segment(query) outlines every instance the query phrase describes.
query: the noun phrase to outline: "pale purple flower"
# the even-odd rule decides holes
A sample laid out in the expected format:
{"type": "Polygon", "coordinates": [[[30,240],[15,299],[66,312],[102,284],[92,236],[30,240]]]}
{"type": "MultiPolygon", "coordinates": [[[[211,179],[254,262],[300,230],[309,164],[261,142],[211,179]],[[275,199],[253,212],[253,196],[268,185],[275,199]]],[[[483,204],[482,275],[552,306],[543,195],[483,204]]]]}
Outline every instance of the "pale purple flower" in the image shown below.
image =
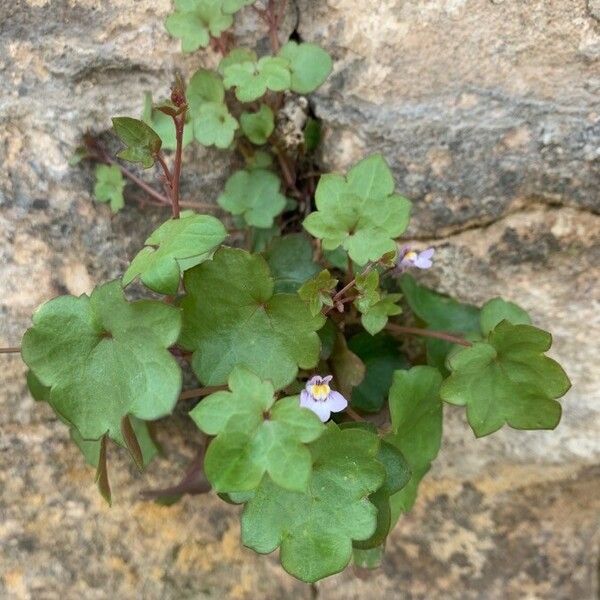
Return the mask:
{"type": "Polygon", "coordinates": [[[348,403],[344,396],[338,392],[331,389],[329,384],[333,377],[330,375],[323,377],[315,375],[306,383],[305,389],[300,393],[300,406],[307,408],[315,413],[323,423],[328,421],[332,412],[334,413],[341,412],[347,407],[348,403]]]}
{"type": "Polygon", "coordinates": [[[432,265],[432,258],[435,252],[435,248],[428,248],[419,252],[411,249],[410,246],[404,246],[399,253],[396,264],[396,271],[401,273],[410,268],[429,269],[432,265]]]}

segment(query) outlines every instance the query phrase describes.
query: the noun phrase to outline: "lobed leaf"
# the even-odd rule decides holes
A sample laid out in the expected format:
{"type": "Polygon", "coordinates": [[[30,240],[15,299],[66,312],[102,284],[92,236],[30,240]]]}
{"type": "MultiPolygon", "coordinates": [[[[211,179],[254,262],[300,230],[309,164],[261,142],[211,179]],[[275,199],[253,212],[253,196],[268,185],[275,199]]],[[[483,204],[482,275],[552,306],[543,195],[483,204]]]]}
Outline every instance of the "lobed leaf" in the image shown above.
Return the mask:
{"type": "MultiPolygon", "coordinates": [[[[211,36],[218,37],[233,24],[233,16],[223,11],[223,0],[175,0],[175,11],[167,17],[165,24],[167,31],[174,37],[181,39],[181,47],[183,52],[192,52],[201,47],[208,47],[211,36]]],[[[227,0],[229,9],[236,4],[234,0],[227,0]]]]}
{"type": "Polygon", "coordinates": [[[212,216],[195,214],[191,211],[184,211],[178,219],[170,219],[157,228],[145,241],[145,246],[134,258],[122,279],[123,285],[127,286],[138,277],[149,288],[159,293],[174,295],[178,292],[182,272],[212,257],[216,249],[227,238],[227,233],[221,221],[212,216]]]}
{"type": "Polygon", "coordinates": [[[570,387],[569,379],[560,365],[543,354],[551,347],[551,334],[529,325],[519,324],[515,325],[504,319],[489,333],[486,341],[476,342],[471,346],[451,354],[447,361],[451,374],[444,382],[441,391],[442,398],[452,404],[467,406],[467,418],[476,436],[481,437],[495,432],[505,424],[517,429],[554,429],[561,418],[561,405],[555,400],[564,395],[570,387]]]}
{"type": "Polygon", "coordinates": [[[350,170],[346,178],[339,175],[325,175],[320,178],[316,193],[316,205],[318,210],[310,214],[304,221],[304,228],[314,236],[322,240],[323,250],[333,250],[341,246],[347,251],[351,259],[359,265],[363,265],[370,261],[377,261],[386,254],[395,251],[396,245],[394,239],[404,232],[408,224],[410,212],[410,201],[393,193],[394,183],[389,168],[381,155],[375,154],[361,161],[350,170]]]}
{"type": "Polygon", "coordinates": [[[265,380],[271,380],[276,390],[285,387],[295,378],[299,367],[305,369],[315,367],[319,357],[320,344],[317,330],[325,323],[322,316],[313,317],[306,306],[296,294],[274,293],[274,281],[264,258],[239,249],[223,248],[215,253],[213,260],[197,266],[185,273],[184,282],[187,293],[181,304],[183,311],[183,326],[180,342],[185,348],[194,352],[192,367],[204,385],[219,385],[225,383],[235,366],[244,366],[265,380]]]}
{"type": "Polygon", "coordinates": [[[260,109],[256,112],[245,112],[241,114],[240,121],[242,130],[248,139],[253,143],[257,145],[264,145],[274,130],[275,125],[273,112],[267,105],[261,104],[260,109]]]}
{"type": "Polygon", "coordinates": [[[129,303],[125,299],[119,283],[115,281],[97,287],[90,296],[61,296],[41,305],[33,315],[33,325],[24,335],[22,345],[23,359],[43,385],[51,388],[48,402],[59,415],[76,428],[85,440],[98,440],[107,432],[114,441],[122,443],[121,422],[128,414],[143,420],[154,420],[170,414],[178,398],[181,386],[181,370],[167,349],[176,341],[181,325],[180,313],[176,308],[155,301],[145,300],[129,303]]]}
{"type": "Polygon", "coordinates": [[[255,169],[250,171],[245,170],[237,171],[227,180],[224,191],[217,199],[218,204],[233,215],[243,215],[245,221],[248,225],[260,228],[268,228],[272,226],[274,218],[284,210],[286,203],[286,198],[280,191],[281,183],[278,177],[273,173],[264,169],[255,169]]]}
{"type": "Polygon", "coordinates": [[[298,397],[286,397],[275,402],[273,384],[262,380],[247,369],[236,367],[229,377],[230,392],[217,392],[207,397],[191,411],[190,415],[196,423],[206,434],[216,436],[209,446],[206,454],[204,467],[207,478],[217,492],[240,492],[256,489],[266,472],[278,486],[289,490],[305,491],[311,471],[311,456],[306,444],[315,440],[323,433],[325,427],[314,413],[300,406],[298,397]]]}
{"type": "Polygon", "coordinates": [[[313,582],[343,570],[352,557],[352,540],[365,540],[374,533],[377,522],[377,509],[368,501],[368,496],[382,485],[385,479],[385,469],[378,459],[379,440],[375,434],[357,429],[341,430],[331,423],[323,435],[310,445],[313,461],[313,469],[306,492],[291,492],[277,486],[269,477],[265,477],[253,496],[247,503],[242,514],[242,542],[259,553],[270,553],[280,546],[280,558],[283,568],[292,575],[306,582],[313,582]]]}
{"type": "Polygon", "coordinates": [[[123,191],[126,184],[118,166],[114,165],[105,165],[101,164],[96,166],[95,173],[96,180],[94,188],[94,194],[97,201],[102,202],[109,202],[112,213],[116,213],[124,207],[124,202],[123,191]]]}
{"type": "Polygon", "coordinates": [[[306,235],[300,234],[291,234],[274,239],[265,253],[265,257],[269,266],[274,279],[276,292],[295,293],[299,288],[319,271],[319,266],[313,260],[313,247],[306,235]]]}
{"type": "Polygon", "coordinates": [[[301,94],[306,94],[314,91],[323,84],[331,72],[333,67],[332,59],[327,52],[315,44],[309,43],[298,43],[294,41],[289,41],[279,50],[279,56],[283,57],[289,62],[291,74],[291,80],[290,89],[295,92],[301,94]]]}

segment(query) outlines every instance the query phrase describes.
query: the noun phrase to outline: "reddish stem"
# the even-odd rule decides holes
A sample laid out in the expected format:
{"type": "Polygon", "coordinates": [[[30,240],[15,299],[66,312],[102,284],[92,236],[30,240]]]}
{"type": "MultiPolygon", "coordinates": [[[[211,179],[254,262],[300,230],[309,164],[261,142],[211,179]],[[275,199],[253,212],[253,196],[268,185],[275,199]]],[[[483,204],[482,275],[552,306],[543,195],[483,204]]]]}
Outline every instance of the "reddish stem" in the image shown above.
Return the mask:
{"type": "Polygon", "coordinates": [[[7,347],[5,348],[0,348],[0,354],[18,353],[22,352],[20,347],[7,347]]]}
{"type": "MultiPolygon", "coordinates": [[[[335,294],[332,298],[334,305],[342,298],[344,294],[354,286],[356,282],[356,277],[349,282],[339,291],[335,294]]],[[[363,276],[367,274],[372,270],[376,263],[371,263],[362,271],[360,275],[363,276]]],[[[326,315],[334,307],[327,307],[322,313],[326,315]]]]}
{"type": "Polygon", "coordinates": [[[173,217],[175,219],[179,218],[180,214],[180,181],[182,162],[183,140],[183,135],[185,123],[185,117],[187,110],[185,106],[180,113],[173,117],[176,131],[176,149],[174,167],[171,183],[172,197],[171,196],[173,217]]]}
{"type": "Polygon", "coordinates": [[[448,333],[415,327],[400,326],[392,323],[388,323],[385,328],[392,333],[415,335],[432,338],[439,339],[461,345],[467,347],[472,346],[472,343],[465,339],[448,333]]]}

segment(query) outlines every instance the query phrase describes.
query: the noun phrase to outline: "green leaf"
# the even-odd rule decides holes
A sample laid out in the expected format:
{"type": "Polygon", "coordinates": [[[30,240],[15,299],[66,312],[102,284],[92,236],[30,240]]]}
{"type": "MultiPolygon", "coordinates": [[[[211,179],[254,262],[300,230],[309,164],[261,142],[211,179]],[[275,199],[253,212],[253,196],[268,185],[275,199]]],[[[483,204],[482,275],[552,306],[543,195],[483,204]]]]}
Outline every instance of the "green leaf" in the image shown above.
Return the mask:
{"type": "MultiPolygon", "coordinates": [[[[400,286],[406,300],[414,314],[427,325],[427,329],[438,330],[461,334],[471,338],[480,336],[480,310],[475,306],[461,303],[447,296],[434,291],[417,283],[412,276],[405,274],[400,280],[400,286]]],[[[449,352],[455,345],[450,342],[434,339],[427,339],[426,343],[428,363],[446,374],[445,360],[449,352]]]]}
{"type": "Polygon", "coordinates": [[[247,224],[258,228],[268,228],[272,226],[274,218],[282,212],[286,204],[285,196],[280,191],[281,182],[275,174],[263,169],[256,169],[251,171],[241,170],[233,174],[226,183],[224,191],[218,198],[218,204],[233,215],[243,215],[247,224]]]}
{"type": "Polygon", "coordinates": [[[51,388],[49,403],[57,413],[77,429],[84,439],[97,440],[107,432],[115,440],[122,444],[121,421],[128,414],[143,420],[154,420],[170,414],[178,398],[181,386],[181,370],[167,349],[177,340],[181,323],[179,312],[176,308],[155,301],[145,300],[129,303],[125,299],[119,283],[115,281],[97,287],[90,296],[61,296],[41,305],[33,315],[33,326],[24,335],[22,345],[23,359],[43,385],[51,388]]]}
{"type": "Polygon", "coordinates": [[[320,121],[311,117],[308,117],[304,130],[304,143],[306,151],[310,153],[315,151],[318,147],[321,141],[322,135],[322,130],[320,121]]]}
{"type": "Polygon", "coordinates": [[[396,304],[402,296],[401,294],[385,294],[380,300],[366,310],[361,316],[361,322],[364,328],[373,336],[383,330],[388,321],[388,317],[400,314],[403,310],[396,304]]]}
{"type": "Polygon", "coordinates": [[[96,180],[94,188],[94,194],[97,201],[102,202],[109,202],[112,213],[116,213],[124,207],[124,202],[123,191],[126,184],[118,166],[114,165],[97,165],[95,171],[96,180]]]}
{"type": "Polygon", "coordinates": [[[192,52],[201,47],[207,47],[211,36],[218,37],[233,24],[232,16],[223,12],[222,0],[175,0],[175,11],[167,17],[165,24],[167,30],[173,37],[180,38],[183,52],[192,52]]]}
{"type": "Polygon", "coordinates": [[[504,319],[490,332],[486,341],[478,342],[450,355],[447,361],[451,374],[444,382],[441,391],[442,398],[451,404],[466,405],[468,421],[477,437],[488,435],[500,429],[505,423],[516,429],[554,429],[561,418],[561,406],[555,399],[564,395],[570,387],[569,379],[560,365],[543,354],[551,347],[551,334],[531,326],[522,324],[514,325],[504,319]]]}
{"type": "Polygon", "coordinates": [[[249,5],[253,4],[256,0],[222,0],[222,8],[224,12],[228,14],[232,14],[238,11],[242,8],[249,5]]]}
{"type": "MultiPolygon", "coordinates": [[[[132,417],[131,421],[138,443],[142,452],[143,463],[143,467],[147,466],[158,452],[158,448],[156,445],[149,432],[147,423],[138,419],[132,417]]],[[[69,427],[71,440],[75,443],[82,453],[87,463],[95,468],[98,466],[101,442],[98,440],[85,440],[74,427],[70,426],[67,420],[58,415],[61,420],[69,427]]],[[[43,402],[50,402],[51,387],[44,386],[31,370],[28,370],[26,378],[28,388],[32,396],[36,401],[43,402]]]]}
{"type": "Polygon", "coordinates": [[[377,457],[384,466],[386,471],[386,477],[383,485],[368,498],[378,511],[376,529],[370,538],[352,543],[355,548],[366,549],[375,548],[382,545],[387,537],[393,524],[391,519],[390,496],[399,491],[407,484],[411,477],[411,471],[401,452],[393,445],[385,441],[381,441],[377,457]]]}
{"type": "Polygon", "coordinates": [[[194,351],[192,367],[204,385],[224,384],[235,366],[244,366],[265,380],[271,380],[276,389],[283,388],[295,378],[299,368],[308,369],[315,366],[319,357],[320,343],[317,331],[324,323],[323,316],[312,317],[307,307],[297,295],[274,293],[274,281],[264,258],[237,249],[223,248],[215,253],[212,261],[204,263],[185,273],[184,282],[187,295],[182,302],[184,324],[180,341],[184,348],[194,351]]]}
{"type": "Polygon", "coordinates": [[[298,293],[301,299],[308,304],[312,315],[318,315],[324,306],[333,306],[332,294],[337,285],[338,280],[332,277],[328,270],[323,270],[317,275],[305,283],[298,289],[298,293]]]}
{"type": "Polygon", "coordinates": [[[209,146],[213,145],[218,148],[225,149],[229,147],[233,141],[235,133],[239,126],[237,121],[230,113],[227,107],[224,103],[208,102],[201,105],[199,109],[197,110],[193,119],[193,127],[194,135],[197,141],[205,146],[209,146]]]}
{"type": "Polygon", "coordinates": [[[386,254],[395,251],[396,245],[394,239],[404,232],[408,224],[410,213],[410,202],[401,196],[393,194],[394,183],[389,168],[381,155],[375,154],[361,161],[349,171],[347,178],[337,175],[325,175],[320,178],[316,192],[316,205],[318,210],[308,215],[304,222],[305,229],[314,236],[322,240],[324,250],[333,250],[341,245],[349,254],[351,259],[361,266],[370,261],[376,261],[386,254]]]}
{"type": "Polygon", "coordinates": [[[373,336],[363,331],[348,340],[348,348],[362,360],[365,366],[365,376],[361,383],[353,389],[351,400],[352,406],[364,412],[375,413],[380,411],[387,399],[395,370],[408,368],[408,363],[405,357],[401,355],[396,340],[383,332],[373,336]]]}
{"type": "Polygon", "coordinates": [[[223,67],[224,83],[227,89],[234,88],[237,99],[241,102],[251,102],[263,96],[269,90],[277,92],[289,89],[291,84],[291,79],[289,63],[286,59],[280,57],[264,56],[256,62],[248,60],[237,62],[230,61],[223,67]]]}
{"type": "Polygon", "coordinates": [[[219,64],[218,69],[219,74],[223,76],[228,66],[248,62],[257,62],[257,56],[254,51],[246,48],[234,48],[226,56],[222,58],[219,64]]]}
{"type": "Polygon", "coordinates": [[[257,112],[243,112],[240,118],[242,130],[248,139],[253,143],[257,145],[265,144],[275,128],[273,111],[267,105],[262,104],[260,108],[257,112]]]}
{"type": "Polygon", "coordinates": [[[319,271],[319,267],[313,260],[313,248],[309,239],[304,234],[290,234],[273,240],[265,255],[275,282],[275,292],[295,293],[307,281],[319,271]]]}
{"type": "MultiPolygon", "coordinates": [[[[132,426],[142,453],[142,466],[146,467],[158,453],[159,449],[150,434],[147,423],[138,419],[131,418],[132,426]]],[[[99,440],[84,440],[76,429],[71,426],[70,433],[71,440],[75,443],[82,453],[88,465],[97,468],[99,462],[101,441],[99,440]]]]}
{"type": "Polygon", "coordinates": [[[201,107],[205,103],[209,102],[223,104],[225,97],[225,92],[222,80],[216,72],[207,69],[201,68],[194,73],[190,80],[186,91],[186,95],[189,109],[194,115],[201,107]]]}
{"type": "Polygon", "coordinates": [[[308,43],[298,43],[294,41],[289,41],[279,50],[279,56],[281,56],[289,61],[291,72],[291,90],[300,94],[306,94],[312,92],[322,85],[332,71],[333,65],[332,60],[326,51],[314,44],[308,43]]]}
{"type": "Polygon", "coordinates": [[[313,459],[313,470],[306,493],[287,491],[276,485],[267,476],[245,507],[242,516],[242,542],[259,553],[268,554],[280,546],[280,558],[283,568],[292,575],[306,582],[313,582],[343,570],[352,557],[352,540],[365,540],[373,534],[377,520],[377,510],[367,499],[368,495],[380,487],[385,479],[385,469],[377,459],[379,441],[376,435],[359,429],[341,430],[331,423],[323,435],[310,446],[313,459]]]}
{"type": "Polygon", "coordinates": [[[161,148],[162,143],[160,138],[156,132],[143,121],[128,117],[116,117],[112,119],[113,127],[116,133],[121,140],[127,147],[119,152],[117,156],[124,160],[135,163],[139,163],[145,168],[149,168],[153,166],[157,155],[161,148]]]}
{"type": "Polygon", "coordinates": [[[127,286],[138,276],[148,288],[159,293],[175,295],[179,288],[181,272],[211,258],[215,250],[227,238],[227,233],[221,221],[210,215],[199,215],[186,210],[178,219],[170,219],[157,228],[145,242],[145,247],[136,255],[123,277],[123,286],[127,286]]]}
{"type": "Polygon", "coordinates": [[[358,310],[362,312],[366,312],[379,301],[381,297],[379,289],[379,273],[375,269],[366,274],[360,274],[356,276],[355,285],[358,296],[354,303],[358,310]]]}
{"type": "MultiPolygon", "coordinates": [[[[175,150],[177,145],[176,140],[176,133],[173,119],[168,115],[153,107],[152,96],[148,91],[144,97],[144,108],[142,116],[142,120],[157,133],[161,140],[162,144],[162,149],[171,150],[175,150]]],[[[188,117],[184,126],[184,130],[182,142],[184,149],[193,139],[193,130],[188,117]]]]}
{"type": "MultiPolygon", "coordinates": [[[[281,233],[279,227],[275,224],[269,228],[262,228],[248,227],[250,250],[255,253],[264,252],[281,233]]],[[[243,226],[246,222],[241,218],[243,226]]]]}
{"type": "Polygon", "coordinates": [[[485,303],[481,309],[480,316],[480,324],[483,335],[488,335],[502,320],[506,320],[515,325],[520,324],[531,324],[531,319],[526,311],[514,303],[505,301],[501,297],[496,297],[485,303]]]}
{"type": "Polygon", "coordinates": [[[247,170],[262,169],[266,169],[272,166],[273,162],[273,157],[269,152],[262,150],[257,149],[253,152],[251,156],[245,156],[247,170]]]}
{"type": "Polygon", "coordinates": [[[399,449],[408,463],[412,474],[407,485],[391,496],[391,519],[394,524],[399,515],[410,510],[414,503],[419,483],[430,467],[431,462],[438,454],[441,442],[442,430],[442,403],[439,393],[442,377],[437,369],[427,366],[416,366],[407,371],[396,371],[389,398],[389,403],[392,426],[392,433],[383,438],[399,449]]]}
{"type": "Polygon", "coordinates": [[[81,163],[85,159],[89,158],[89,152],[85,146],[80,146],[75,149],[73,153],[68,160],[68,166],[73,167],[81,163]]]}
{"type": "Polygon", "coordinates": [[[191,411],[190,415],[204,433],[216,437],[209,446],[205,458],[204,467],[207,478],[217,492],[236,492],[252,490],[257,488],[266,472],[279,487],[302,492],[306,489],[312,466],[311,455],[306,444],[318,438],[326,429],[315,413],[300,406],[298,396],[287,397],[275,402],[273,386],[244,368],[236,367],[229,377],[230,392],[216,392],[205,399],[191,411]]]}

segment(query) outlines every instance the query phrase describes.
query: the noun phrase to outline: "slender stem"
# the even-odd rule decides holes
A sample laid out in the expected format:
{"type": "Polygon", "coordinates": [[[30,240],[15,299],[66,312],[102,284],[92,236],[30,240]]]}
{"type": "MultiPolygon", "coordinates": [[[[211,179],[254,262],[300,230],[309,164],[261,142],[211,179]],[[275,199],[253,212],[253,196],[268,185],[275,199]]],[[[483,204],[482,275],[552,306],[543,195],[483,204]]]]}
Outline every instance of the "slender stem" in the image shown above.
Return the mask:
{"type": "Polygon", "coordinates": [[[172,175],[165,161],[164,156],[160,153],[156,155],[156,158],[163,170],[165,178],[169,184],[172,182],[172,175]]]}
{"type": "MultiPolygon", "coordinates": [[[[355,277],[350,281],[339,291],[332,297],[333,302],[335,307],[336,303],[343,297],[345,293],[351,289],[356,283],[356,277],[355,277]]],[[[369,273],[374,267],[376,263],[370,263],[361,273],[360,275],[363,276],[369,273]]],[[[326,315],[334,307],[328,307],[322,313],[326,315]]]]}
{"type": "Polygon", "coordinates": [[[194,398],[198,398],[206,396],[218,391],[226,390],[228,386],[221,385],[223,386],[210,386],[198,388],[187,390],[181,393],[179,399],[182,400],[194,398]]]}
{"type": "Polygon", "coordinates": [[[171,182],[172,198],[172,206],[173,218],[177,219],[180,215],[179,195],[180,193],[180,181],[182,162],[183,140],[183,135],[185,122],[186,108],[181,113],[173,117],[176,131],[176,150],[174,168],[171,182]]]}
{"type": "Polygon", "coordinates": [[[7,347],[5,348],[0,348],[0,354],[18,353],[22,352],[20,347],[7,347]]]}
{"type": "Polygon", "coordinates": [[[121,170],[122,174],[128,178],[149,195],[163,204],[171,204],[168,198],[156,190],[151,186],[119,163],[114,159],[108,155],[105,156],[101,157],[103,161],[115,165],[121,170]]]}
{"type": "Polygon", "coordinates": [[[392,323],[388,323],[385,328],[392,333],[414,335],[439,339],[458,344],[467,347],[472,345],[472,343],[465,339],[445,332],[436,331],[415,327],[400,326],[392,323]]]}

